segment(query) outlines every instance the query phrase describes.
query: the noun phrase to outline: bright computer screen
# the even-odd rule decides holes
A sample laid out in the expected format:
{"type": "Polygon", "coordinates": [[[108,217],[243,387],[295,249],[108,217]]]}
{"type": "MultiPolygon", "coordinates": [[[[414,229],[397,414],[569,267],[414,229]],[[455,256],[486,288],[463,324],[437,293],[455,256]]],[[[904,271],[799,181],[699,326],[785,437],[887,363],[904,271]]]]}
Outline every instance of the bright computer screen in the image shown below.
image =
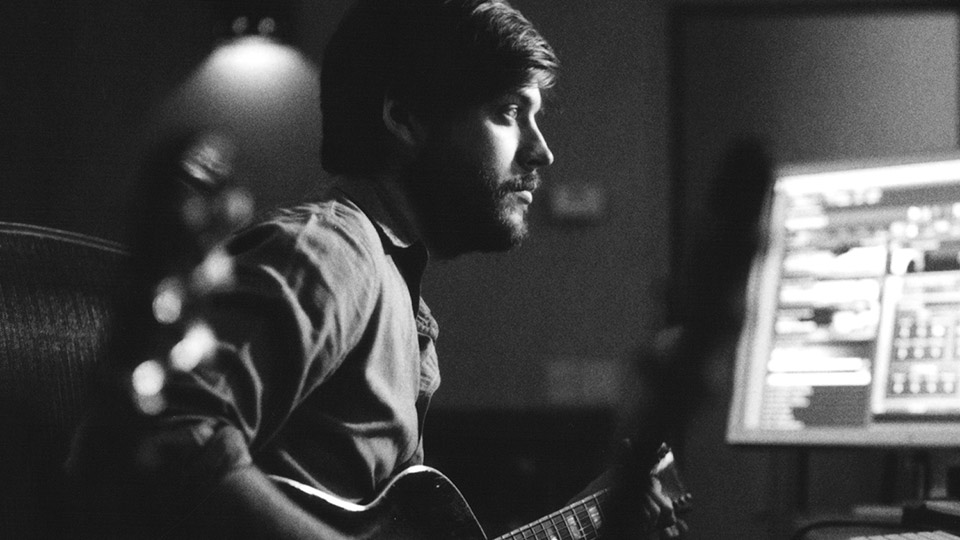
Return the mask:
{"type": "Polygon", "coordinates": [[[748,311],[737,354],[734,391],[727,434],[729,442],[744,444],[939,447],[960,445],[960,154],[871,163],[788,166],[777,171],[770,207],[764,218],[766,244],[754,264],[748,289],[748,311]]]}

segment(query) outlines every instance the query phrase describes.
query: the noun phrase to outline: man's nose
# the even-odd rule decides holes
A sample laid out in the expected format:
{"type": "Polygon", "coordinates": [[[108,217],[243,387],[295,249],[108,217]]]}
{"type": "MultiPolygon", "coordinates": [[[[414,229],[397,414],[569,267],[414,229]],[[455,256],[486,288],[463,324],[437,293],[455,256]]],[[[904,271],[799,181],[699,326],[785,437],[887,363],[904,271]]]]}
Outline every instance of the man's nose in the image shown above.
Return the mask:
{"type": "Polygon", "coordinates": [[[525,167],[531,170],[549,166],[554,162],[554,156],[547,143],[542,133],[536,125],[531,125],[527,134],[526,148],[524,162],[525,167]]]}

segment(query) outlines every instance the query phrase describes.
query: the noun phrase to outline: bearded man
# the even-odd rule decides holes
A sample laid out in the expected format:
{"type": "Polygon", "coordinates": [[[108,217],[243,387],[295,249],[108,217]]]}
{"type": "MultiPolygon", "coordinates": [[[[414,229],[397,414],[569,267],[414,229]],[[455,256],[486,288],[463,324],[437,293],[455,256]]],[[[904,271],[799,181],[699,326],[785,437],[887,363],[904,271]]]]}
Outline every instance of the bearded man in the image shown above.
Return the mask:
{"type": "MultiPolygon", "coordinates": [[[[227,246],[236,268],[236,286],[207,300],[207,320],[217,339],[216,353],[192,370],[171,374],[164,411],[142,423],[127,448],[151,448],[149,460],[131,458],[137,483],[151,486],[167,516],[178,506],[197,518],[177,535],[282,538],[343,538],[344,531],[301,508],[282,493],[268,475],[281,476],[351,502],[369,502],[400,470],[423,462],[422,430],[429,401],[440,381],[435,345],[438,326],[420,295],[421,277],[430,258],[451,258],[465,253],[508,250],[527,235],[527,214],[541,180],[537,173],[555,160],[538,124],[545,93],[554,84],[559,64],[553,50],[532,24],[507,2],[499,0],[360,0],[347,14],[326,48],[322,67],[323,167],[335,178],[324,194],[300,206],[283,210],[237,234],[227,246]]],[[[108,533],[142,532],[146,512],[131,511],[129,519],[108,533]]],[[[79,451],[73,466],[96,471],[98,461],[79,451]]],[[[649,513],[671,512],[668,502],[656,499],[649,513]]],[[[121,474],[114,474],[115,493],[125,493],[121,474]]]]}

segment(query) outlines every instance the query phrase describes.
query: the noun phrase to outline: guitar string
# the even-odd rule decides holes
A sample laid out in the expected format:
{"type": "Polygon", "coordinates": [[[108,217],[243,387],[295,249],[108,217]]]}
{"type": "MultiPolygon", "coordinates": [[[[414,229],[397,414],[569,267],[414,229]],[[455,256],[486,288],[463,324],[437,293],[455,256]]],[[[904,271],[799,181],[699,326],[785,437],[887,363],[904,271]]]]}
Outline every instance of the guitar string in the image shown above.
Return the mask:
{"type": "Polygon", "coordinates": [[[603,521],[603,514],[602,505],[609,497],[609,490],[604,489],[581,500],[502,536],[494,540],[525,540],[530,537],[527,533],[533,534],[534,540],[593,540],[599,538],[599,531],[603,521]],[[590,509],[594,509],[601,518],[597,524],[591,514],[590,509]],[[573,517],[573,527],[566,517],[573,517]],[[549,522],[549,529],[544,524],[549,522]],[[536,531],[535,527],[539,527],[540,531],[536,531]]]}
{"type": "Polygon", "coordinates": [[[570,533],[562,519],[557,513],[553,513],[550,517],[552,524],[556,530],[558,535],[561,540],[571,540],[570,533]],[[560,520],[558,525],[557,520],[560,520]]]}
{"type": "Polygon", "coordinates": [[[578,540],[582,540],[586,538],[586,531],[580,516],[580,512],[582,508],[579,504],[578,507],[571,507],[568,512],[573,517],[573,522],[576,526],[578,530],[579,536],[577,536],[578,540]]]}
{"type": "MultiPolygon", "coordinates": [[[[568,530],[568,525],[562,517],[562,514],[568,507],[550,514],[531,524],[527,524],[514,531],[494,540],[522,540],[526,539],[523,535],[524,531],[529,530],[532,525],[549,520],[553,522],[555,528],[561,536],[560,540],[576,540],[576,536],[568,530]],[[554,518],[559,518],[564,527],[562,529],[555,526],[554,518]],[[565,538],[562,535],[564,531],[569,535],[565,538]]],[[[550,540],[549,535],[542,540],[550,540]]]]}

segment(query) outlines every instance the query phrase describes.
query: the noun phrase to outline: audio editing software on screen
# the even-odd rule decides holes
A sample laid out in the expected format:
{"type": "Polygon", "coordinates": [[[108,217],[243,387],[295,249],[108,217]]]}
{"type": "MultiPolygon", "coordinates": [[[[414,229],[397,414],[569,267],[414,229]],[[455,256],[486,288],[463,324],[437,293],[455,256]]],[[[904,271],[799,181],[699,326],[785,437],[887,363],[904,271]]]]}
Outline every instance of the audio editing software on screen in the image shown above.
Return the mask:
{"type": "MultiPolygon", "coordinates": [[[[946,161],[917,164],[782,176],[777,182],[768,223],[770,243],[763,259],[755,266],[748,333],[741,343],[736,392],[730,427],[735,440],[745,432],[766,433],[772,441],[804,443],[807,431],[815,442],[881,443],[896,436],[888,428],[927,423],[920,430],[960,430],[954,422],[960,421],[960,161],[946,161]]],[[[746,436],[746,441],[764,442],[766,435],[746,436]]]]}

